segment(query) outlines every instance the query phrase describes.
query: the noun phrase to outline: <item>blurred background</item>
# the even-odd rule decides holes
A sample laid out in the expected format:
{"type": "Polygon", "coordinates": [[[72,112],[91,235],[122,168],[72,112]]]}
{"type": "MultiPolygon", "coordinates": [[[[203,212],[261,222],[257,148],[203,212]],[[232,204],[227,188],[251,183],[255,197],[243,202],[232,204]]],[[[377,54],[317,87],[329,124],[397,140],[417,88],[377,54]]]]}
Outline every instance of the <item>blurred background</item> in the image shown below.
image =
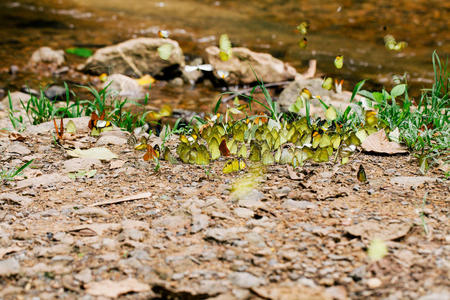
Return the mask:
{"type": "Polygon", "coordinates": [[[177,40],[187,56],[202,56],[202,52],[208,45],[217,45],[220,34],[227,32],[234,46],[244,46],[256,51],[267,52],[291,64],[300,72],[306,71],[310,58],[318,61],[318,75],[326,75],[346,80],[343,87],[351,90],[355,83],[362,79],[368,79],[371,88],[392,87],[392,76],[407,73],[413,94],[418,95],[421,88],[430,86],[432,82],[431,54],[435,49],[444,60],[450,54],[450,1],[434,0],[305,0],[301,1],[283,0],[211,1],[175,0],[156,1],[150,0],[15,0],[1,0],[0,7],[0,88],[7,89],[31,80],[26,73],[12,79],[8,74],[11,65],[24,66],[34,50],[41,46],[63,49],[70,47],[87,47],[93,50],[132,38],[142,36],[155,37],[160,29],[168,30],[171,38],[177,40]],[[383,39],[386,34],[392,34],[397,41],[405,41],[409,45],[400,52],[387,50],[383,39]],[[309,21],[308,43],[306,49],[301,49],[297,43],[303,38],[295,28],[302,21],[309,21]],[[335,56],[340,54],[345,56],[344,69],[338,70],[333,65],[335,56]]]}

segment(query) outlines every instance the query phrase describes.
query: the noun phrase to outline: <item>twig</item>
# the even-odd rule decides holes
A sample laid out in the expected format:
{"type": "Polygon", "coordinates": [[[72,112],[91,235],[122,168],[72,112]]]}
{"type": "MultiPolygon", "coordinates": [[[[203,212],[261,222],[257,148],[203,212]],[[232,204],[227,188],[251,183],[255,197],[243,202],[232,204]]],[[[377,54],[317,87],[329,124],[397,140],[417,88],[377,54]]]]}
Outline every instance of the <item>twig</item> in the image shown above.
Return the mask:
{"type": "Polygon", "coordinates": [[[150,197],[153,194],[149,192],[144,192],[146,193],[142,193],[135,195],[117,199],[108,200],[100,202],[96,202],[96,203],[90,205],[91,207],[96,206],[100,206],[114,204],[120,203],[124,202],[137,200],[150,197]]]}

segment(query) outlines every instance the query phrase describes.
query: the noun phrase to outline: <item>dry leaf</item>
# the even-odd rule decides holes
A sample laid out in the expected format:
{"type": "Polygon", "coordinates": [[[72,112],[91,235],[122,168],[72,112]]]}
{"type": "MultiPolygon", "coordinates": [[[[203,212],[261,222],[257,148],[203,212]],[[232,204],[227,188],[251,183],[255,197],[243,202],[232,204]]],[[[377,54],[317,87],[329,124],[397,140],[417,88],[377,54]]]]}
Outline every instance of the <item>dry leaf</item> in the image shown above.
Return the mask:
{"type": "Polygon", "coordinates": [[[82,150],[78,148],[74,150],[70,150],[66,153],[73,157],[91,158],[96,159],[103,160],[107,160],[107,161],[112,159],[117,158],[117,155],[112,152],[108,149],[103,147],[96,147],[85,150],[82,150]]]}
{"type": "Polygon", "coordinates": [[[117,281],[105,280],[97,282],[92,282],[85,285],[86,291],[88,294],[96,296],[103,296],[107,297],[116,298],[121,295],[131,292],[145,292],[150,291],[150,285],[142,283],[137,280],[133,278],[129,278],[121,281],[117,281]]]}
{"type": "Polygon", "coordinates": [[[348,233],[354,236],[359,236],[365,239],[372,240],[376,238],[386,241],[393,240],[400,238],[404,236],[410,231],[411,225],[406,223],[393,223],[387,224],[370,220],[369,221],[365,221],[358,224],[347,227],[346,229],[348,233]]]}
{"type": "Polygon", "coordinates": [[[369,152],[373,152],[385,154],[396,154],[407,153],[407,148],[399,144],[394,142],[390,142],[387,138],[384,130],[381,130],[375,133],[374,133],[369,136],[362,142],[361,146],[364,151],[369,152]]]}

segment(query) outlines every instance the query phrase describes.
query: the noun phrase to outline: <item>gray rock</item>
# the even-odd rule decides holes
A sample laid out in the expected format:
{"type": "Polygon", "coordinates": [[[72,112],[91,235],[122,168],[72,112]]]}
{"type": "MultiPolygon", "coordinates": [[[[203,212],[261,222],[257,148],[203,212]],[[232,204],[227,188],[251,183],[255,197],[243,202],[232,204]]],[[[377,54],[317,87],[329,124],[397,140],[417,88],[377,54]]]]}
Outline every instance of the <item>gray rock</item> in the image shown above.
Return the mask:
{"type": "Polygon", "coordinates": [[[246,241],[248,241],[250,245],[261,248],[267,247],[263,237],[259,234],[255,232],[248,232],[250,233],[246,233],[244,237],[246,241]]]}
{"type": "Polygon", "coordinates": [[[439,300],[450,299],[450,292],[445,291],[441,291],[443,292],[430,293],[426,295],[419,298],[417,299],[420,300],[439,300]]]}
{"type": "Polygon", "coordinates": [[[19,262],[14,258],[8,258],[10,259],[2,260],[0,262],[0,276],[7,276],[19,273],[21,269],[19,262]]]}
{"type": "Polygon", "coordinates": [[[422,176],[397,176],[399,177],[394,177],[390,179],[391,184],[395,184],[404,186],[405,187],[417,187],[425,183],[426,182],[436,182],[437,178],[422,176]]]}
{"type": "Polygon", "coordinates": [[[46,174],[36,177],[23,180],[18,182],[17,184],[17,188],[21,188],[31,186],[35,187],[55,185],[59,183],[64,183],[71,182],[70,178],[66,176],[62,175],[58,173],[53,173],[49,174],[46,174]]]}
{"type": "Polygon", "coordinates": [[[262,278],[257,277],[247,272],[234,272],[229,275],[229,279],[233,285],[235,285],[241,288],[250,288],[257,287],[263,284],[265,284],[265,280],[262,278]]]}
{"type": "Polygon", "coordinates": [[[65,59],[63,50],[54,50],[48,47],[42,47],[33,52],[33,53],[29,62],[33,65],[41,63],[52,64],[54,64],[58,66],[64,63],[65,59]]]}
{"type": "Polygon", "coordinates": [[[216,240],[220,242],[225,242],[225,241],[229,242],[233,240],[237,240],[239,238],[238,234],[240,233],[247,232],[247,229],[244,227],[232,227],[230,228],[213,228],[206,230],[205,234],[206,238],[211,238],[216,240]]]}
{"type": "Polygon", "coordinates": [[[142,87],[138,83],[135,79],[129,77],[121,74],[113,74],[108,77],[106,82],[104,83],[103,88],[107,87],[107,85],[112,97],[120,97],[130,99],[139,99],[144,97],[145,93],[142,87]]]}
{"type": "Polygon", "coordinates": [[[297,201],[290,199],[286,199],[283,203],[283,207],[287,208],[288,209],[316,209],[317,207],[317,205],[316,204],[309,201],[303,201],[305,200],[297,201]]]}
{"type": "Polygon", "coordinates": [[[137,229],[131,228],[125,228],[122,233],[126,240],[127,239],[128,239],[136,241],[143,241],[145,237],[145,234],[141,231],[137,229]]]}
{"type": "Polygon", "coordinates": [[[192,222],[191,233],[196,233],[204,229],[208,226],[209,222],[209,218],[207,215],[203,214],[194,214],[192,217],[192,222]]]}
{"type": "Polygon", "coordinates": [[[50,87],[45,91],[45,96],[51,100],[65,100],[66,96],[66,91],[65,87],[60,86],[56,85],[54,85],[50,87]]]}
{"type": "Polygon", "coordinates": [[[127,139],[121,137],[110,135],[104,135],[99,138],[96,143],[97,146],[108,145],[123,145],[127,144],[127,139]]]}
{"type": "Polygon", "coordinates": [[[153,227],[161,227],[165,228],[169,230],[174,230],[182,228],[184,228],[190,224],[190,220],[186,217],[181,215],[169,216],[163,216],[157,219],[152,222],[153,227]]]}
{"type": "Polygon", "coordinates": [[[82,208],[78,210],[75,211],[75,215],[83,216],[100,217],[108,217],[110,214],[106,211],[100,208],[96,207],[85,207],[87,208],[82,208]]]}
{"type": "Polygon", "coordinates": [[[89,58],[84,66],[82,67],[83,71],[95,74],[108,73],[117,73],[121,74],[139,76],[143,74],[149,74],[153,76],[163,76],[166,71],[170,68],[175,69],[180,66],[184,66],[184,58],[183,53],[177,42],[171,39],[149,38],[137,38],[123,42],[119,44],[103,48],[96,51],[94,55],[89,58]],[[162,60],[159,56],[157,49],[164,44],[169,44],[173,46],[172,51],[168,60],[162,60]]]}
{"type": "Polygon", "coordinates": [[[86,268],[84,269],[78,273],[74,275],[74,278],[79,281],[85,283],[91,282],[93,277],[92,276],[92,271],[88,268],[86,268]]]}
{"type": "Polygon", "coordinates": [[[232,48],[232,52],[233,54],[228,61],[222,61],[219,56],[220,50],[216,46],[211,46],[206,49],[207,59],[208,63],[212,65],[214,69],[213,73],[216,78],[222,79],[218,72],[219,71],[225,71],[229,72],[229,75],[223,79],[228,85],[237,84],[248,84],[256,81],[256,80],[253,70],[265,83],[292,80],[296,77],[296,69],[267,53],[258,53],[242,47],[232,48]]]}
{"type": "Polygon", "coordinates": [[[12,203],[18,204],[23,206],[27,206],[32,203],[33,200],[27,197],[21,196],[14,193],[4,193],[0,194],[0,200],[4,200],[14,202],[12,203]]]}
{"type": "Polygon", "coordinates": [[[90,170],[93,166],[101,166],[101,164],[100,160],[96,159],[88,158],[73,158],[68,160],[64,161],[63,166],[63,171],[68,173],[69,172],[76,172],[80,170],[84,170],[86,171],[90,170]]]}
{"type": "Polygon", "coordinates": [[[239,207],[234,209],[234,212],[238,217],[243,218],[249,218],[253,217],[254,213],[254,211],[250,209],[246,208],[239,207]]]}
{"type": "Polygon", "coordinates": [[[258,190],[254,189],[249,192],[243,195],[240,194],[238,195],[234,193],[231,196],[233,200],[238,198],[238,202],[239,206],[245,207],[248,208],[259,208],[264,206],[265,205],[261,200],[265,198],[265,195],[261,192],[258,190]]]}
{"type": "Polygon", "coordinates": [[[14,142],[10,144],[10,145],[6,150],[7,153],[12,153],[19,154],[23,156],[27,155],[31,153],[31,150],[20,142],[14,142]]]}

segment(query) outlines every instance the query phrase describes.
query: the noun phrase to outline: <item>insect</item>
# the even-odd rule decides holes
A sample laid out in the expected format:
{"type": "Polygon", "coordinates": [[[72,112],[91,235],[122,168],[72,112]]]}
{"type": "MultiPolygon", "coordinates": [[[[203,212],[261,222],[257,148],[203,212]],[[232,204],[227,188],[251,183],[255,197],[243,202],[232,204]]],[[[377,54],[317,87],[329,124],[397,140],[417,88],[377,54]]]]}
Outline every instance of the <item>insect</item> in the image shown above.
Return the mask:
{"type": "Polygon", "coordinates": [[[222,156],[230,156],[231,154],[227,146],[225,138],[224,140],[223,138],[219,146],[219,149],[222,156]]]}
{"type": "Polygon", "coordinates": [[[357,173],[357,177],[359,181],[363,183],[367,182],[367,179],[365,171],[363,166],[362,163],[359,167],[359,169],[357,173]]]}
{"type": "Polygon", "coordinates": [[[163,44],[157,48],[157,51],[159,55],[162,60],[167,60],[170,58],[173,48],[173,46],[174,45],[166,43],[168,44],[163,44]]]}
{"type": "Polygon", "coordinates": [[[308,31],[309,25],[306,21],[305,21],[301,23],[296,27],[299,32],[303,35],[306,35],[308,31]]]}
{"type": "Polygon", "coordinates": [[[219,50],[220,48],[219,56],[222,61],[228,61],[232,54],[232,47],[231,42],[227,34],[223,34],[220,36],[219,45],[219,50]]]}
{"type": "Polygon", "coordinates": [[[91,135],[94,136],[98,136],[101,132],[109,130],[113,127],[110,121],[108,121],[104,120],[105,116],[105,112],[102,113],[100,117],[94,112],[92,112],[91,117],[88,124],[89,129],[91,129],[91,135]]]}
{"type": "Polygon", "coordinates": [[[343,55],[339,55],[335,57],[334,64],[337,69],[341,69],[343,66],[344,61],[344,57],[343,55]]]}
{"type": "Polygon", "coordinates": [[[143,159],[146,161],[153,160],[159,158],[160,154],[160,150],[159,145],[155,145],[154,149],[150,144],[147,144],[147,152],[144,154],[143,159]]]}
{"type": "Polygon", "coordinates": [[[306,37],[303,37],[303,39],[299,41],[299,46],[302,50],[303,49],[307,47],[307,44],[308,42],[306,37]]]}
{"type": "Polygon", "coordinates": [[[211,72],[213,70],[213,66],[210,64],[202,64],[200,65],[186,65],[184,69],[185,69],[186,72],[192,72],[197,70],[211,72]]]}
{"type": "Polygon", "coordinates": [[[167,39],[169,36],[169,32],[166,30],[159,30],[158,32],[158,36],[161,38],[167,39]]]}
{"type": "Polygon", "coordinates": [[[60,122],[60,126],[59,130],[56,121],[56,119],[55,118],[53,119],[55,130],[57,135],[56,139],[59,144],[63,139],[64,129],[63,119],[61,117],[60,122]]]}

